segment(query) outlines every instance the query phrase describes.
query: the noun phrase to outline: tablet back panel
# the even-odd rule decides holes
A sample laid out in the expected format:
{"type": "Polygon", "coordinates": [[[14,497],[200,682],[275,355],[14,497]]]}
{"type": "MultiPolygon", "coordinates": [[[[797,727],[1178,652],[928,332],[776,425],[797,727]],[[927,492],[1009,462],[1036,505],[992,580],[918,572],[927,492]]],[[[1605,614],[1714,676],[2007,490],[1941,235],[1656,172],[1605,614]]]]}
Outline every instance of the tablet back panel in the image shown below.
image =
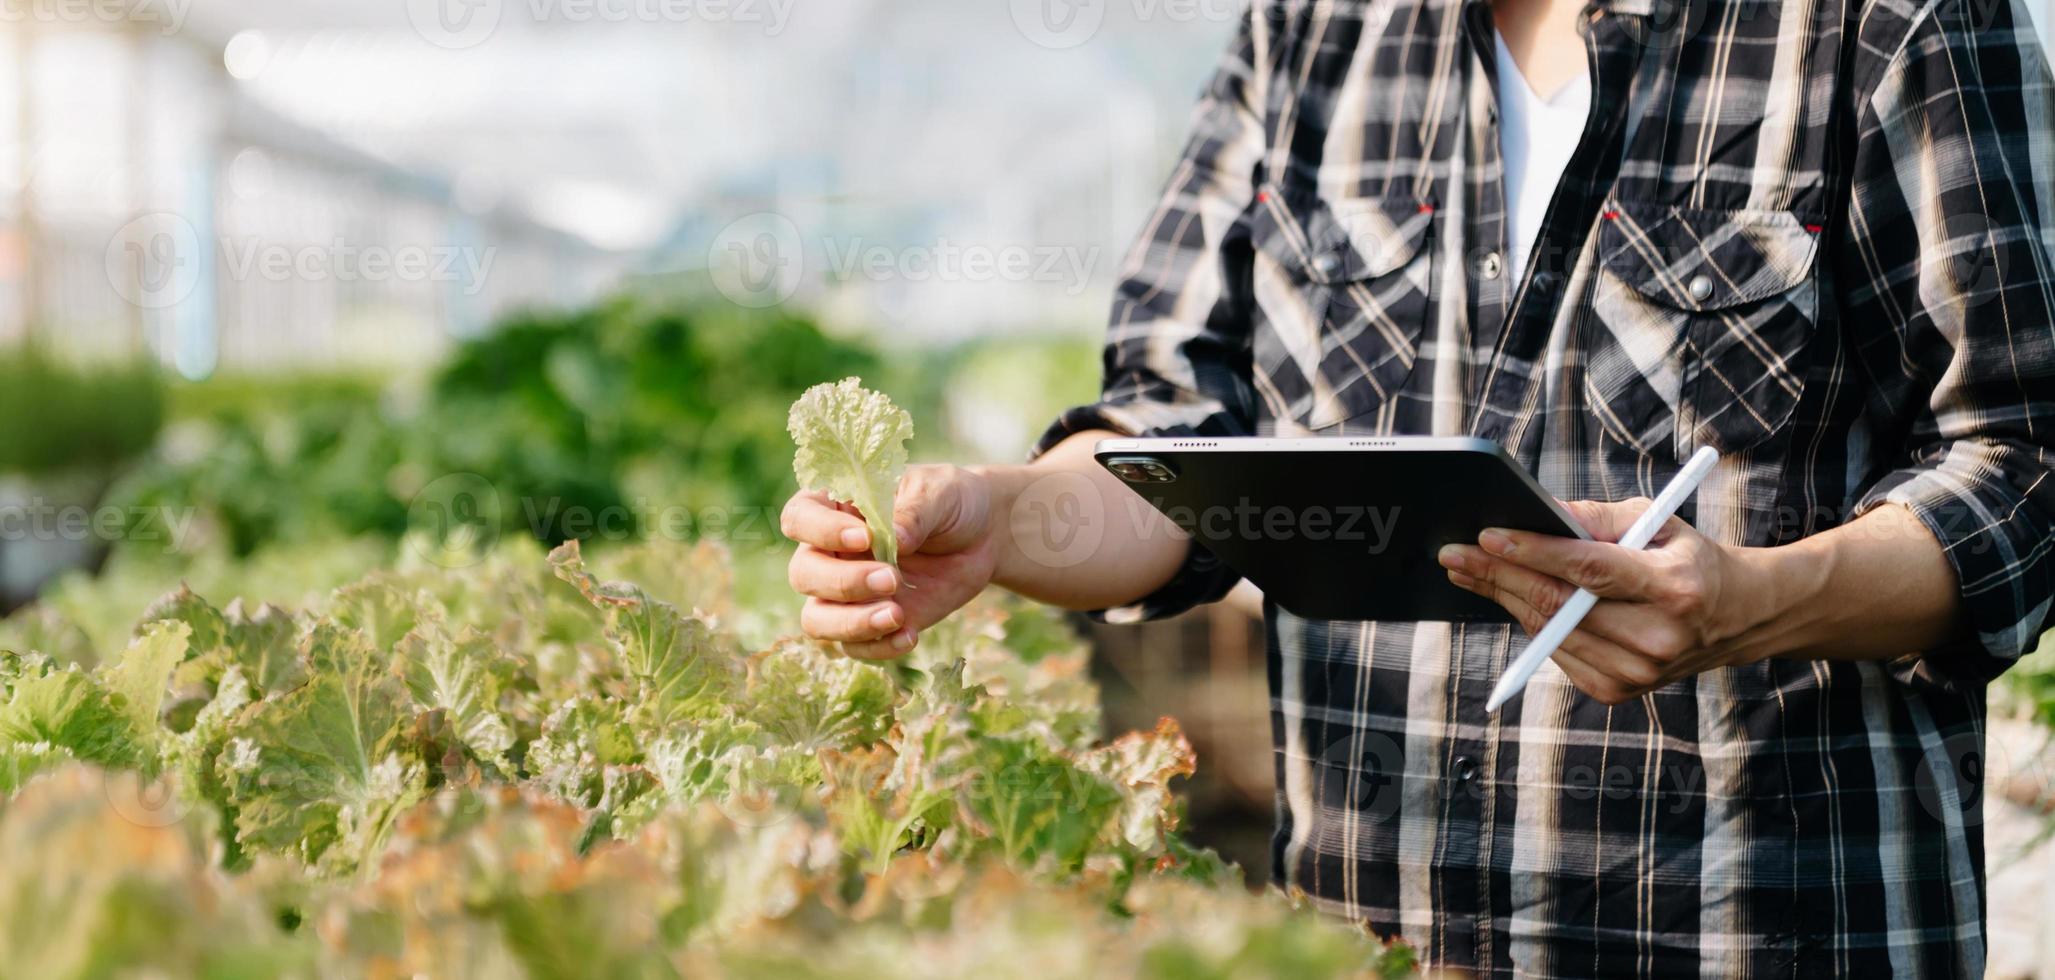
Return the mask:
{"type": "Polygon", "coordinates": [[[1338,451],[1330,440],[1321,449],[1236,451],[1234,439],[1214,440],[1119,440],[1120,450],[1098,452],[1100,464],[1140,457],[1159,461],[1176,475],[1170,482],[1126,481],[1128,486],[1282,607],[1302,617],[1333,620],[1511,622],[1513,618],[1496,604],[1451,585],[1435,557],[1443,544],[1474,542],[1485,527],[1506,527],[1574,537],[1587,536],[1500,449],[1397,448],[1418,440],[1360,440],[1367,448],[1338,451]]]}

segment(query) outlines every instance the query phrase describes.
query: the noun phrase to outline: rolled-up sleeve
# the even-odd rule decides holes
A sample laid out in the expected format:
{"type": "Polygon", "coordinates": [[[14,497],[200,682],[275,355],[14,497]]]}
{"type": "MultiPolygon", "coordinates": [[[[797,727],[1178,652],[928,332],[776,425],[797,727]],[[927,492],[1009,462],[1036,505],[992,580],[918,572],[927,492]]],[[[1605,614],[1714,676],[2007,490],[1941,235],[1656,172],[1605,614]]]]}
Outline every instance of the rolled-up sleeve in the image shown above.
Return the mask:
{"type": "MultiPolygon", "coordinates": [[[[1047,431],[1034,450],[1037,456],[1075,433],[1104,429],[1136,437],[1176,435],[1248,435],[1254,427],[1247,302],[1250,253],[1240,222],[1253,198],[1264,145],[1262,117],[1267,26],[1264,18],[1245,14],[1240,28],[1194,112],[1191,135],[1164,192],[1123,263],[1106,337],[1102,391],[1098,402],[1065,411],[1047,431]]],[[[1222,597],[1238,579],[1202,548],[1194,547],[1181,572],[1161,590],[1129,606],[1099,612],[1108,621],[1127,622],[1167,616],[1222,597]]]]}
{"type": "Polygon", "coordinates": [[[1957,576],[1964,615],[1974,636],[1895,664],[1900,677],[1919,675],[1943,683],[1989,681],[2034,647],[2048,620],[2055,579],[2049,548],[2055,543],[2055,480],[2049,477],[2055,437],[2055,267],[2055,89],[2029,23],[2013,6],[1944,0],[1913,26],[1902,48],[1886,63],[1858,118],[1845,238],[1836,269],[1860,356],[1907,435],[1899,459],[1861,496],[1858,513],[1889,503],[1906,507],[1936,536],[1957,576]]]}

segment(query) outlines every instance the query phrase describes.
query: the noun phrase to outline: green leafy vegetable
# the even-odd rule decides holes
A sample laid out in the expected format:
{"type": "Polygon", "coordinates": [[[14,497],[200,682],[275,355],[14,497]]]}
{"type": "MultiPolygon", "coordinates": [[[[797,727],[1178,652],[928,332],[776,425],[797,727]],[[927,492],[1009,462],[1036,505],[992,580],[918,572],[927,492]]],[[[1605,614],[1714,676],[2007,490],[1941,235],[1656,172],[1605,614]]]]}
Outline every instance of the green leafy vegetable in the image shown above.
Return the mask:
{"type": "Polygon", "coordinates": [[[863,388],[856,377],[811,388],[791,407],[788,429],[797,446],[795,472],[802,488],[826,491],[835,501],[854,505],[867,522],[874,554],[881,561],[896,565],[898,544],[892,521],[895,491],[907,464],[906,442],[914,436],[911,415],[893,405],[887,396],[863,388]]]}
{"type": "Polygon", "coordinates": [[[742,614],[719,547],[654,541],[587,560],[582,548],[511,541],[463,569],[403,563],[338,589],[301,611],[214,604],[183,588],[157,603],[109,665],[88,671],[36,653],[0,654],[0,913],[27,928],[0,929],[0,968],[37,976],[644,976],[893,978],[1036,974],[1095,977],[1367,976],[1406,970],[1408,961],[1344,926],[1242,892],[1231,868],[1179,838],[1174,781],[1194,768],[1193,750],[1173,721],[1105,742],[1086,649],[1056,614],[1012,600],[980,600],[936,628],[895,672],[850,659],[803,637],[748,644],[725,621],[742,614]]]}

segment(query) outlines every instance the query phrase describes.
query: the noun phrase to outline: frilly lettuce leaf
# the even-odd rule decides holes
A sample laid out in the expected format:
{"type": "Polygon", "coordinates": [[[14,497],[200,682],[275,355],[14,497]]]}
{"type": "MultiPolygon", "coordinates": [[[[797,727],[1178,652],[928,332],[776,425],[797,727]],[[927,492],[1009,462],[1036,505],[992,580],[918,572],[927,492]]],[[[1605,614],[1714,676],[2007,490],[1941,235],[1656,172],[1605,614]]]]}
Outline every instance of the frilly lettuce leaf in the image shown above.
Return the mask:
{"type": "Polygon", "coordinates": [[[105,688],[90,675],[73,667],[16,678],[8,701],[0,707],[0,744],[27,747],[43,745],[69,753],[72,757],[115,767],[133,766],[142,761],[143,754],[132,725],[105,688]]]}
{"type": "Polygon", "coordinates": [[[806,391],[792,407],[787,427],[796,444],[795,472],[801,488],[825,491],[833,500],[854,505],[865,519],[876,559],[891,564],[897,564],[897,541],[893,526],[894,495],[907,463],[906,442],[914,436],[911,416],[882,394],[864,389],[856,377],[835,383],[818,385],[806,391]]]}
{"type": "Polygon", "coordinates": [[[396,755],[405,722],[412,714],[407,690],[359,632],[322,623],[304,640],[308,680],[299,687],[256,704],[223,754],[221,767],[232,772],[231,795],[237,810],[238,842],[247,846],[292,853],[311,864],[323,860],[347,867],[372,854],[391,818],[420,794],[421,767],[396,755]],[[327,854],[336,845],[344,845],[339,857],[327,854]]]}
{"type": "Polygon", "coordinates": [[[634,585],[600,581],[586,569],[578,542],[572,540],[550,554],[558,575],[573,586],[606,617],[605,634],[636,686],[635,699],[639,711],[648,721],[664,724],[721,710],[740,686],[744,674],[739,649],[702,618],[680,613],[676,607],[650,598],[634,585]]]}

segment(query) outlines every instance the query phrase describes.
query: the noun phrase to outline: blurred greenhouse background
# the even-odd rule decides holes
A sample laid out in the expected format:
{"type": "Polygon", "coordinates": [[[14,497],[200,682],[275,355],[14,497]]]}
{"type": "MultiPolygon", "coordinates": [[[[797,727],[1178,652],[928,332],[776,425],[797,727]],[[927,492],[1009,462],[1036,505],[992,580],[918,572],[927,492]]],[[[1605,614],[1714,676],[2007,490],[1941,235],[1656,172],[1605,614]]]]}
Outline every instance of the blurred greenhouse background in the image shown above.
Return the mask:
{"type": "MultiPolygon", "coordinates": [[[[1096,391],[1098,337],[1118,263],[1182,142],[1190,105],[1242,10],[1233,0],[129,0],[0,0],[0,516],[0,647],[24,638],[87,661],[112,641],[79,624],[127,624],[175,584],[289,601],[374,568],[484,475],[500,510],[466,516],[491,533],[580,538],[574,512],[629,514],[620,534],[720,537],[736,550],[744,588],[784,606],[780,543],[764,522],[791,489],[783,407],[810,382],[861,373],[914,412],[925,459],[1018,459],[1054,411],[1096,391]]],[[[1142,729],[1164,713],[1182,719],[1204,761],[1191,789],[1193,832],[1263,878],[1272,792],[1260,621],[1225,605],[1147,629],[1095,630],[1111,726],[1142,729]]],[[[1989,760],[1994,976],[2055,976],[2046,730],[2055,724],[2055,669],[2044,654],[1999,697],[1989,760]]]]}
{"type": "MultiPolygon", "coordinates": [[[[628,513],[622,533],[722,537],[770,608],[797,607],[781,583],[782,542],[765,533],[790,484],[782,409],[806,383],[858,372],[914,410],[924,458],[1018,459],[1055,411],[1096,391],[1098,337],[1117,264],[1182,142],[1190,106],[1242,9],[1235,0],[1092,4],[727,0],[107,0],[0,1],[0,385],[0,615],[0,640],[89,662],[170,585],[293,601],[389,561],[403,536],[484,475],[500,504],[493,532],[579,537],[578,513],[628,513]]],[[[1123,729],[1181,709],[1159,682],[1189,653],[1226,672],[1225,720],[1191,733],[1220,763],[1196,789],[1195,814],[1261,881],[1268,783],[1257,627],[1244,614],[1222,613],[1239,659],[1206,635],[1109,633],[1101,670],[1123,729]]]]}

